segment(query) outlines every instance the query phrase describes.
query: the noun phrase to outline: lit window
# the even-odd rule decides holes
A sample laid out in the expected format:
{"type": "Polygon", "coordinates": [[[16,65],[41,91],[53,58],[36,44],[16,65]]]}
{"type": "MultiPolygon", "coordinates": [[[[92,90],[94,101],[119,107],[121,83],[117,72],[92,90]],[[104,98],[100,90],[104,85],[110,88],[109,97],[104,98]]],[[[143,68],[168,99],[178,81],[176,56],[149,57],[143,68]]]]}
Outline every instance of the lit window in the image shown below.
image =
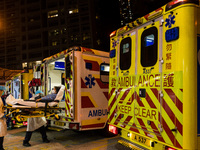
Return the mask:
{"type": "Polygon", "coordinates": [[[152,34],[150,35],[149,35],[144,38],[145,42],[145,47],[152,46],[154,43],[154,35],[152,34]]]}
{"type": "Polygon", "coordinates": [[[109,64],[103,63],[100,65],[100,80],[104,83],[108,83],[109,81],[109,74],[110,68],[109,64]]]}
{"type": "Polygon", "coordinates": [[[54,11],[49,11],[48,14],[48,18],[53,18],[58,17],[58,10],[52,10],[54,11]]]}
{"type": "Polygon", "coordinates": [[[80,11],[77,9],[72,9],[74,10],[69,10],[69,14],[79,13],[78,12],[80,11]]]}
{"type": "Polygon", "coordinates": [[[57,41],[53,41],[52,44],[52,46],[57,46],[58,44],[58,42],[57,41]]]}

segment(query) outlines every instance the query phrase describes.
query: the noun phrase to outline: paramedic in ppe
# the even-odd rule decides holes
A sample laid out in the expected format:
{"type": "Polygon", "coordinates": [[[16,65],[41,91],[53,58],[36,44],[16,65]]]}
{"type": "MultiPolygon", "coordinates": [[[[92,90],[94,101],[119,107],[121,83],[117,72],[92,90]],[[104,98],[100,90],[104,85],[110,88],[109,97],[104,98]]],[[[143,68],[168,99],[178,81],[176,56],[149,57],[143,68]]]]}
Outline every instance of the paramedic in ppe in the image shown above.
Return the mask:
{"type": "Polygon", "coordinates": [[[0,86],[0,150],[4,150],[3,145],[4,136],[7,134],[7,129],[6,120],[3,107],[4,105],[3,100],[2,102],[1,96],[3,95],[5,88],[4,86],[0,86]]]}
{"type": "MultiPolygon", "coordinates": [[[[46,125],[46,121],[45,117],[37,117],[33,118],[28,118],[27,123],[28,121],[27,126],[27,130],[24,141],[23,142],[23,146],[24,146],[28,147],[32,145],[29,142],[31,138],[32,134],[34,130],[39,129],[40,134],[41,132],[42,138],[44,143],[48,143],[50,142],[47,138],[45,126],[46,125]]],[[[42,94],[43,94],[43,92],[38,90],[33,97],[35,99],[42,94]]]]}

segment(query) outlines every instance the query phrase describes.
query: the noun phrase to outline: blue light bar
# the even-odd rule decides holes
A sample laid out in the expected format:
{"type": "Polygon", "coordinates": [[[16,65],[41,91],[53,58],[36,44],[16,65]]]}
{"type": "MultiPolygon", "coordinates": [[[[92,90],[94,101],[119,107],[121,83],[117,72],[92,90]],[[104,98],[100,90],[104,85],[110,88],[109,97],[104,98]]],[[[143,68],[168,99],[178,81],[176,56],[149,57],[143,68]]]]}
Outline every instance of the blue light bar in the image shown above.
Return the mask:
{"type": "Polygon", "coordinates": [[[60,62],[56,61],[55,64],[54,69],[57,70],[65,70],[65,63],[64,62],[60,62]]]}
{"type": "Polygon", "coordinates": [[[116,56],[116,50],[114,49],[110,51],[110,58],[112,58],[116,56]]]}

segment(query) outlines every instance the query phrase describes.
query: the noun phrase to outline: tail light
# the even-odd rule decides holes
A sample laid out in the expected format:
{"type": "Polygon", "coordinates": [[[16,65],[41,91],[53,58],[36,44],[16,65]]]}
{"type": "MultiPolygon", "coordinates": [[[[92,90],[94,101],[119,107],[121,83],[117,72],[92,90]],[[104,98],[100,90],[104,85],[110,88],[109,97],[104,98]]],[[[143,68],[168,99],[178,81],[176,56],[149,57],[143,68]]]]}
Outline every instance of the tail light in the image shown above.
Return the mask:
{"type": "Polygon", "coordinates": [[[109,126],[109,132],[113,133],[114,134],[118,134],[118,131],[117,127],[110,125],[109,126]]]}
{"type": "Polygon", "coordinates": [[[165,150],[175,150],[177,149],[173,148],[167,146],[166,145],[165,150]]]}
{"type": "Polygon", "coordinates": [[[23,123],[24,126],[27,126],[27,122],[25,120],[23,123]]]}
{"type": "Polygon", "coordinates": [[[79,130],[79,123],[69,123],[69,128],[75,130],[79,130]]]}
{"type": "Polygon", "coordinates": [[[12,124],[16,124],[15,120],[11,121],[14,123],[12,124]]]}

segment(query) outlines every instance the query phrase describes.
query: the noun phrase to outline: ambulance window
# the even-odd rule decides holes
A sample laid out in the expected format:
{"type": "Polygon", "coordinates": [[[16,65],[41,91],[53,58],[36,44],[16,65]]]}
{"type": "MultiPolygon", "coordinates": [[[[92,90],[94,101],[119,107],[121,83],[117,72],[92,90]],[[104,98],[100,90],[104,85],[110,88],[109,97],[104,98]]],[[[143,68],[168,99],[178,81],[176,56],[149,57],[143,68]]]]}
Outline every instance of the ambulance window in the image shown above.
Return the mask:
{"type": "Polygon", "coordinates": [[[141,65],[144,67],[154,66],[156,64],[157,60],[158,46],[157,47],[158,39],[158,32],[156,27],[152,27],[148,29],[143,32],[141,38],[141,65]]]}
{"type": "Polygon", "coordinates": [[[123,39],[120,44],[120,69],[122,70],[126,70],[130,68],[131,64],[131,39],[132,38],[128,37],[124,39],[123,39]]]}
{"type": "Polygon", "coordinates": [[[104,83],[109,83],[109,74],[110,68],[109,64],[103,63],[100,65],[100,80],[104,83]]]}

